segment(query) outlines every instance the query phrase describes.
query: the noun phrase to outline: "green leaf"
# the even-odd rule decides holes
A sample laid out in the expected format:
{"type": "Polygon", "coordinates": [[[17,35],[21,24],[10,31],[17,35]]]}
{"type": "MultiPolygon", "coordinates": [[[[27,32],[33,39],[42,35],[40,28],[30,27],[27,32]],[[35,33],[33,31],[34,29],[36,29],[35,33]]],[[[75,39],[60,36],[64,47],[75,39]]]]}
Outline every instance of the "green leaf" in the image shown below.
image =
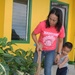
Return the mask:
{"type": "Polygon", "coordinates": [[[3,56],[5,57],[9,57],[7,58],[11,57],[9,58],[13,57],[13,55],[8,53],[4,53],[3,56]]]}
{"type": "Polygon", "coordinates": [[[20,57],[15,57],[15,62],[20,65],[23,65],[21,61],[20,57]]]}
{"type": "Polygon", "coordinates": [[[18,48],[15,52],[16,56],[21,56],[21,53],[18,48]]]}
{"type": "Polygon", "coordinates": [[[2,47],[6,47],[7,39],[5,36],[3,39],[2,37],[2,47]]]}
{"type": "Polygon", "coordinates": [[[6,72],[6,75],[9,75],[9,66],[8,65],[4,63],[0,63],[0,73],[3,71],[3,74],[0,74],[0,75],[5,75],[6,72]]]}
{"type": "Polygon", "coordinates": [[[14,45],[18,46],[14,43],[12,42],[11,42],[7,42],[7,46],[14,45]]]}
{"type": "Polygon", "coordinates": [[[4,52],[0,47],[0,53],[4,53],[4,52]]]}

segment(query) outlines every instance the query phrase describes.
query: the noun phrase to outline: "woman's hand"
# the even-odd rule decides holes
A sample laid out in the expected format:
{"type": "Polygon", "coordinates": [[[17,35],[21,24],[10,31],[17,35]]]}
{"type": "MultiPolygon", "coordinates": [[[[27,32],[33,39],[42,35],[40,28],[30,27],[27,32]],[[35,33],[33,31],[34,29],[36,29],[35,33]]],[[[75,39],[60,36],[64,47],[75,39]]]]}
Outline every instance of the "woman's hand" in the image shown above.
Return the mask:
{"type": "Polygon", "coordinates": [[[41,43],[38,43],[36,46],[37,53],[38,51],[42,51],[42,47],[43,47],[41,43]]]}
{"type": "Polygon", "coordinates": [[[57,54],[55,58],[55,63],[58,63],[60,59],[60,54],[57,54]]]}

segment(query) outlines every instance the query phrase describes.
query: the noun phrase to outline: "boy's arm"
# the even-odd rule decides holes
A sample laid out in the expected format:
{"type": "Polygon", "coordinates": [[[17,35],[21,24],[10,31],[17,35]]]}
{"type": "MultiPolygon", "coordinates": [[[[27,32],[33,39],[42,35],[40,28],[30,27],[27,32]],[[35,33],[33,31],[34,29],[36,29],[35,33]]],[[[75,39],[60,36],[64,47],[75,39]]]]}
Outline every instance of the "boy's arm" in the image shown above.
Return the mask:
{"type": "Polygon", "coordinates": [[[58,67],[61,68],[63,67],[63,64],[64,66],[67,61],[68,63],[69,58],[67,56],[61,64],[58,64],[58,67]]]}

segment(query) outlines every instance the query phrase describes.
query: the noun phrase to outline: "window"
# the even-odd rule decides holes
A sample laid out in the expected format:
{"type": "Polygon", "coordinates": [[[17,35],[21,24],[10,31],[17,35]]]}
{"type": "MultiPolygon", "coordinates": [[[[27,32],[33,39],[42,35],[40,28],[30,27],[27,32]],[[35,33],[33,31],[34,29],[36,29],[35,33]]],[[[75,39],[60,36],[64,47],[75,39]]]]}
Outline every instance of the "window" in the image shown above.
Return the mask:
{"type": "Polygon", "coordinates": [[[29,0],[13,0],[13,12],[12,25],[12,39],[11,37],[12,40],[18,42],[16,41],[21,42],[28,42],[30,38],[29,37],[29,30],[30,32],[29,28],[29,24],[30,26],[29,21],[30,23],[29,16],[30,18],[29,13],[30,15],[29,10],[30,12],[29,7],[29,0]]]}

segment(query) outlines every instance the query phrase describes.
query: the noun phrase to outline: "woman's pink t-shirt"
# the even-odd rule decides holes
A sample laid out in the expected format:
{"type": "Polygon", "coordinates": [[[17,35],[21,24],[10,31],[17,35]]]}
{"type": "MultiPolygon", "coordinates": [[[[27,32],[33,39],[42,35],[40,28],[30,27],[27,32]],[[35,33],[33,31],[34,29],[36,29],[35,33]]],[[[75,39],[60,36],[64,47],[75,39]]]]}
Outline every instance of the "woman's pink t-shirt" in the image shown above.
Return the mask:
{"type": "Polygon", "coordinates": [[[64,27],[62,26],[60,30],[60,32],[57,32],[56,28],[53,26],[49,27],[51,28],[46,28],[46,21],[41,21],[43,22],[40,22],[36,28],[35,27],[34,34],[40,34],[38,41],[41,43],[42,43],[43,47],[42,49],[45,51],[47,51],[54,50],[56,47],[57,38],[64,38],[65,36],[64,27]]]}

